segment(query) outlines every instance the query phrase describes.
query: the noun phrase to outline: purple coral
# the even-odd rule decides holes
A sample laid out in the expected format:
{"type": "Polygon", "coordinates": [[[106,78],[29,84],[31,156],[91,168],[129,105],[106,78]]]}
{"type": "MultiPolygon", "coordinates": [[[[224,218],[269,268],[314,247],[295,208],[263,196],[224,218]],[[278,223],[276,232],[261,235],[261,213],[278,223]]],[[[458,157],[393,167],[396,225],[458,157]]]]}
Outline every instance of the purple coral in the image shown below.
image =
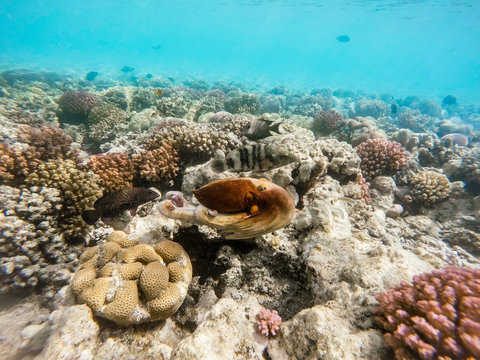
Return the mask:
{"type": "Polygon", "coordinates": [[[80,117],[82,120],[86,120],[86,116],[87,116],[91,109],[98,105],[99,101],[95,94],[85,91],[77,91],[75,92],[66,92],[59,98],[58,103],[61,110],[64,116],[71,117],[80,117]]]}
{"type": "Polygon", "coordinates": [[[385,344],[393,349],[397,359],[441,359],[445,360],[462,359],[472,360],[480,358],[480,270],[455,267],[447,267],[443,269],[415,276],[412,283],[402,282],[385,292],[378,294],[376,298],[380,304],[376,310],[376,320],[379,326],[386,331],[384,336],[385,344]]]}
{"type": "Polygon", "coordinates": [[[388,175],[404,168],[407,164],[407,158],[405,150],[400,143],[383,139],[370,139],[364,142],[363,142],[355,148],[361,159],[361,166],[362,174],[368,181],[379,175],[388,175]]]}
{"type": "Polygon", "coordinates": [[[334,110],[330,110],[326,111],[320,110],[316,116],[312,124],[312,130],[315,134],[328,135],[332,133],[333,131],[337,130],[340,124],[343,119],[342,115],[334,110]]]}
{"type": "Polygon", "coordinates": [[[265,336],[276,336],[277,333],[282,322],[282,319],[276,310],[262,309],[257,315],[257,325],[260,332],[265,336]]]}

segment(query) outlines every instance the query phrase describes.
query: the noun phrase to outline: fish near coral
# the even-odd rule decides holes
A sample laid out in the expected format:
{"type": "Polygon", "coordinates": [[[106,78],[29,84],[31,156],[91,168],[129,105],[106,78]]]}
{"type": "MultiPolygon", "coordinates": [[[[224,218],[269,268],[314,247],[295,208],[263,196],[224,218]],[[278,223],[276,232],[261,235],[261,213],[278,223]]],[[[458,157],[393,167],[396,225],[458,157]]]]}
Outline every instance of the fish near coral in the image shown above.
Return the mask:
{"type": "Polygon", "coordinates": [[[227,239],[248,239],[275,231],[288,225],[291,221],[295,212],[295,206],[292,198],[285,189],[265,179],[243,178],[234,178],[214,181],[195,191],[194,195],[201,204],[195,206],[186,201],[182,193],[176,192],[167,193],[167,200],[160,202],[160,211],[164,216],[193,223],[205,225],[215,228],[227,239]]]}
{"type": "Polygon", "coordinates": [[[134,213],[135,214],[137,207],[152,200],[153,200],[159,196],[158,192],[145,188],[134,187],[132,188],[127,188],[105,194],[94,203],[94,210],[84,210],[81,215],[84,221],[89,225],[94,225],[100,217],[104,221],[108,221],[108,219],[119,215],[129,209],[133,217],[134,213]]]}
{"type": "Polygon", "coordinates": [[[235,149],[228,153],[225,158],[215,159],[212,163],[212,169],[217,172],[222,172],[227,170],[235,172],[250,171],[265,171],[282,166],[287,165],[298,160],[296,156],[290,152],[285,148],[275,144],[256,144],[235,149]]]}
{"type": "Polygon", "coordinates": [[[246,137],[252,140],[262,139],[275,134],[282,133],[283,131],[281,122],[268,119],[264,117],[254,118],[250,123],[248,127],[242,132],[246,137]]]}
{"type": "Polygon", "coordinates": [[[467,146],[468,144],[468,137],[462,134],[458,133],[451,133],[443,136],[441,138],[442,141],[448,141],[452,144],[450,145],[463,146],[467,146]]]}

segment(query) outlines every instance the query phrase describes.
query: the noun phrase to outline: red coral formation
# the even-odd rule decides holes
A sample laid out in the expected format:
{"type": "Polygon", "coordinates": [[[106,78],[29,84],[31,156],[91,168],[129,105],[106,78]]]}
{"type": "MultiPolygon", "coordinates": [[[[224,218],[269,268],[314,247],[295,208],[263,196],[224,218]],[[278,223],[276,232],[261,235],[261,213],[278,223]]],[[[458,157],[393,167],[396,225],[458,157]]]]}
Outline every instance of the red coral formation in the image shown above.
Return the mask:
{"type": "Polygon", "coordinates": [[[471,360],[480,358],[480,270],[455,267],[448,267],[443,269],[415,276],[412,283],[402,282],[385,292],[378,294],[376,298],[380,304],[376,311],[376,322],[387,332],[384,336],[385,344],[393,349],[396,359],[407,360],[414,359],[471,360]]]}
{"type": "Polygon", "coordinates": [[[257,315],[257,326],[260,332],[265,336],[276,336],[282,322],[282,319],[276,310],[262,309],[257,315]]]}
{"type": "Polygon", "coordinates": [[[123,153],[108,153],[106,154],[92,155],[87,164],[87,168],[97,174],[100,180],[100,184],[105,192],[109,192],[126,188],[133,186],[133,179],[135,174],[133,162],[127,154],[123,153]]]}
{"type": "Polygon", "coordinates": [[[355,148],[361,159],[361,168],[363,176],[368,180],[370,180],[377,176],[384,175],[388,175],[404,168],[407,164],[407,158],[405,150],[400,143],[382,139],[370,139],[364,142],[363,142],[355,148]]]}
{"type": "Polygon", "coordinates": [[[90,110],[94,107],[98,105],[99,101],[97,97],[92,93],[85,91],[78,91],[76,92],[66,92],[60,97],[58,102],[61,109],[64,113],[72,115],[87,115],[90,110]]]}
{"type": "Polygon", "coordinates": [[[161,146],[153,150],[149,150],[138,154],[133,155],[133,161],[142,178],[152,181],[159,182],[164,181],[171,185],[176,177],[179,170],[178,164],[179,158],[175,149],[167,143],[166,143],[161,146]]]}

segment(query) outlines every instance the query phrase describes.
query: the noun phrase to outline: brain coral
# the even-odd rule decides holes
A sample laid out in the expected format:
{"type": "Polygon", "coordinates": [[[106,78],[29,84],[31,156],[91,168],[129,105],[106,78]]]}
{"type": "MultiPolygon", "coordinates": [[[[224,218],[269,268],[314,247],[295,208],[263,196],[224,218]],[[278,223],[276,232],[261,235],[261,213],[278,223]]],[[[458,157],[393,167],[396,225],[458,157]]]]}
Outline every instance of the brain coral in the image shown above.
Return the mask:
{"type": "Polygon", "coordinates": [[[71,286],[79,301],[85,303],[92,308],[97,315],[115,322],[120,325],[129,325],[166,319],[177,311],[186,296],[188,287],[192,278],[192,269],[189,257],[180,244],[167,240],[161,241],[154,245],[142,244],[127,239],[127,235],[120,231],[115,231],[109,236],[104,244],[85,250],[80,259],[81,265],[72,280],[71,286]]]}
{"type": "Polygon", "coordinates": [[[449,196],[451,187],[448,178],[443,174],[433,171],[421,171],[412,175],[409,180],[411,188],[409,192],[405,197],[405,201],[408,202],[428,204],[432,204],[445,199],[449,196]]]}
{"type": "Polygon", "coordinates": [[[407,159],[405,151],[401,144],[396,142],[382,139],[369,139],[359,145],[355,148],[361,159],[361,167],[363,176],[368,180],[370,180],[379,175],[388,175],[404,168],[407,163],[407,159]]]}
{"type": "Polygon", "coordinates": [[[386,332],[384,338],[386,345],[392,348],[397,359],[441,359],[445,360],[462,359],[478,359],[480,355],[480,270],[454,267],[449,267],[415,276],[412,283],[403,282],[376,296],[380,305],[376,310],[376,320],[380,327],[386,332]]]}
{"type": "Polygon", "coordinates": [[[59,98],[58,102],[61,113],[59,114],[62,120],[66,120],[67,122],[70,120],[83,122],[87,118],[88,114],[94,107],[98,105],[99,101],[96,95],[92,93],[85,91],[79,91],[75,92],[66,92],[59,98]]]}
{"type": "Polygon", "coordinates": [[[151,181],[159,182],[164,181],[171,184],[176,177],[179,170],[178,164],[179,158],[176,151],[167,142],[158,148],[146,151],[133,155],[133,161],[140,174],[140,177],[151,181]]]}
{"type": "Polygon", "coordinates": [[[88,173],[78,169],[76,164],[71,160],[56,159],[48,161],[39,165],[37,169],[28,176],[25,181],[27,185],[54,188],[61,191],[62,201],[62,210],[58,214],[58,219],[63,235],[66,239],[77,240],[82,239],[88,231],[88,228],[82,219],[80,215],[82,211],[93,206],[93,203],[103,194],[98,184],[98,178],[92,173],[88,173]]]}
{"type": "Polygon", "coordinates": [[[128,154],[122,153],[109,153],[105,154],[92,155],[87,164],[87,168],[94,172],[99,178],[101,187],[103,188],[104,192],[109,192],[133,186],[133,180],[135,173],[133,163],[128,154]]]}

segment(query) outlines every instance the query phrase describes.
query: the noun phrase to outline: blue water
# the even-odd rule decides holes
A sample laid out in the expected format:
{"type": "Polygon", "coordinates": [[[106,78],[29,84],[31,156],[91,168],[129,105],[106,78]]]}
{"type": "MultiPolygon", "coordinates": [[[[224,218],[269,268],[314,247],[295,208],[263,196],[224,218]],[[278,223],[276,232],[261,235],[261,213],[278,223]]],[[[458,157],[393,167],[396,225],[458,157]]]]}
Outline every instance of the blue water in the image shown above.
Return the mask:
{"type": "Polygon", "coordinates": [[[345,88],[377,93],[388,92],[396,96],[417,95],[437,99],[451,93],[463,101],[480,102],[480,0],[452,1],[426,1],[294,0],[287,1],[261,0],[176,1],[148,0],[71,0],[2,0],[0,4],[0,68],[20,67],[83,74],[95,69],[104,77],[118,75],[124,65],[135,66],[135,73],[200,78],[211,80],[234,80],[253,85],[266,86],[284,85],[290,88],[345,88]],[[335,39],[346,34],[351,40],[344,43],[335,39]]]}

